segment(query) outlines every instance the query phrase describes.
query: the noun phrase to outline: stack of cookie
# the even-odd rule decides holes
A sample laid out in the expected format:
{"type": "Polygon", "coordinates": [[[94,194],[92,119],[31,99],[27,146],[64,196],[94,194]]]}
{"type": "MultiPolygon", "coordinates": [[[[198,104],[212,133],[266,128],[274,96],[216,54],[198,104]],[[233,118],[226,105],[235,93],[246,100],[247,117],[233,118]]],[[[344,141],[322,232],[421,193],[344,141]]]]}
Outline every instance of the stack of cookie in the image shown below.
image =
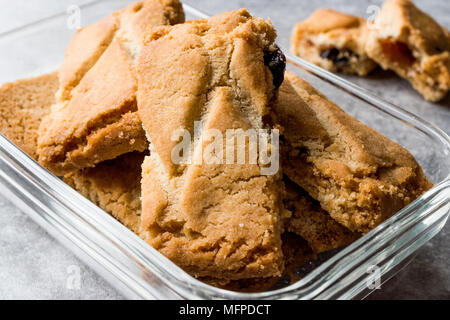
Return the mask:
{"type": "Polygon", "coordinates": [[[416,7],[410,0],[387,0],[376,18],[374,22],[366,22],[361,18],[327,9],[321,9],[315,12],[306,20],[296,25],[293,31],[291,42],[293,53],[331,71],[341,72],[360,75],[366,75],[379,65],[384,69],[394,70],[399,76],[408,80],[417,91],[430,101],[438,101],[444,98],[450,89],[450,35],[447,29],[439,25],[436,21],[416,7]]]}
{"type": "Polygon", "coordinates": [[[252,16],[244,9],[229,12],[207,19],[185,22],[181,4],[175,0],[148,0],[139,2],[79,31],[67,48],[65,61],[58,73],[5,85],[0,90],[1,132],[70,185],[113,216],[194,277],[218,286],[239,290],[266,290],[281,277],[318,254],[350,243],[415,199],[432,186],[411,154],[405,149],[348,115],[309,84],[292,73],[285,71],[285,58],[275,43],[276,33],[271,23],[252,16]],[[261,138],[254,154],[253,137],[261,138]]]}

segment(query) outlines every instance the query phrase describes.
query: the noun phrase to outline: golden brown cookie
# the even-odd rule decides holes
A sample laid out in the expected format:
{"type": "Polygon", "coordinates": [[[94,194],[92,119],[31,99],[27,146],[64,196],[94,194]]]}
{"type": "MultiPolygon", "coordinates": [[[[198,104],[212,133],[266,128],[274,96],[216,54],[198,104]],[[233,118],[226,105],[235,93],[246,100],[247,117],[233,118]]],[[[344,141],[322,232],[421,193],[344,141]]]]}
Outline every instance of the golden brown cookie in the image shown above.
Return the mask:
{"type": "Polygon", "coordinates": [[[424,96],[426,100],[434,101],[443,100],[450,88],[450,38],[448,30],[440,25],[431,17],[419,9],[410,0],[387,0],[383,6],[374,24],[370,29],[366,46],[366,50],[369,56],[377,62],[385,69],[390,69],[409,81],[416,90],[424,96]]]}
{"type": "Polygon", "coordinates": [[[366,75],[378,66],[375,62],[366,55],[365,50],[365,40],[367,31],[365,19],[342,13],[329,9],[319,9],[304,21],[299,23],[294,27],[291,38],[291,50],[294,54],[330,71],[362,75],[366,75]]]}
{"type": "Polygon", "coordinates": [[[270,112],[277,81],[282,74],[277,74],[285,67],[277,64],[279,52],[274,43],[276,35],[273,26],[261,19],[253,17],[244,9],[225,13],[212,18],[193,21],[180,25],[156,29],[146,37],[145,45],[138,60],[138,102],[139,114],[151,144],[151,155],[144,160],[142,187],[142,229],[149,243],[181,267],[196,277],[212,277],[230,280],[280,276],[283,270],[283,257],[281,246],[282,183],[280,172],[273,175],[262,175],[260,163],[227,164],[222,161],[210,163],[202,160],[209,141],[204,132],[219,132],[224,138],[217,138],[226,146],[225,131],[233,129],[262,129],[267,127],[262,118],[270,112]],[[189,134],[192,147],[184,163],[174,163],[172,152],[180,140],[170,138],[180,129],[189,134]],[[194,121],[199,121],[203,128],[202,134],[197,142],[193,138],[194,121]]]}
{"type": "Polygon", "coordinates": [[[367,232],[415,199],[432,186],[431,182],[425,177],[421,168],[414,158],[406,149],[348,115],[305,81],[290,72],[286,72],[286,79],[281,87],[278,102],[274,107],[280,124],[284,127],[282,148],[283,170],[289,178],[304,189],[315,199],[319,201],[322,208],[329,213],[331,217],[352,231],[367,232]]]}
{"type": "Polygon", "coordinates": [[[18,80],[14,82],[3,84],[0,88],[0,132],[4,135],[25,152],[37,161],[37,155],[36,151],[37,143],[37,132],[42,118],[50,112],[51,105],[55,102],[55,93],[58,87],[58,80],[56,72],[32,78],[18,80]]]}
{"type": "Polygon", "coordinates": [[[142,151],[147,149],[148,144],[137,113],[136,96],[137,87],[134,62],[140,48],[145,29],[152,26],[174,24],[184,21],[184,14],[180,3],[176,0],[146,0],[134,4],[107,17],[99,22],[81,29],[70,42],[66,52],[66,60],[59,70],[60,86],[57,96],[57,100],[50,114],[43,120],[39,131],[38,148],[39,160],[43,165],[59,175],[87,167],[91,167],[98,163],[135,150],[142,151]]]}

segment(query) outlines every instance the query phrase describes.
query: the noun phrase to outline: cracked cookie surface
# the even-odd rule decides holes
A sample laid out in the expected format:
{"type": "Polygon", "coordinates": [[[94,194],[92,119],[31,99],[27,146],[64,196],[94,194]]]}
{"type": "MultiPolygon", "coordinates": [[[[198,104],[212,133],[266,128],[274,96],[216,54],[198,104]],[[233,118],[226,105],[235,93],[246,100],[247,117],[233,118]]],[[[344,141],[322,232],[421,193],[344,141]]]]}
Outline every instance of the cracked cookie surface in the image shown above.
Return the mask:
{"type": "Polygon", "coordinates": [[[184,14],[180,3],[175,0],[146,0],[134,4],[78,31],[67,48],[65,61],[59,70],[60,86],[55,103],[50,114],[43,119],[39,132],[38,146],[39,162],[56,174],[61,175],[87,167],[91,167],[98,163],[132,151],[143,151],[147,149],[148,144],[137,113],[136,90],[135,58],[140,49],[144,31],[151,26],[172,24],[184,22],[184,14]]]}

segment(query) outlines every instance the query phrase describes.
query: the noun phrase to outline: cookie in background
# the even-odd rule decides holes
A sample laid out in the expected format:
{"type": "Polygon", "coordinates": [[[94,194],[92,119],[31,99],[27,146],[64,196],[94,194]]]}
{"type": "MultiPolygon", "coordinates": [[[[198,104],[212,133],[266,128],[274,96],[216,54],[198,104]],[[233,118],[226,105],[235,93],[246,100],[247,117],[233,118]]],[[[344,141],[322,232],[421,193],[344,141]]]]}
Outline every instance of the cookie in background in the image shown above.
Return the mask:
{"type": "Polygon", "coordinates": [[[450,35],[447,28],[439,25],[433,18],[416,7],[411,0],[387,0],[382,7],[374,22],[369,25],[364,19],[329,9],[319,9],[304,21],[299,23],[294,27],[291,38],[291,51],[296,55],[330,71],[365,76],[375,69],[379,65],[385,70],[392,70],[410,82],[415,90],[419,92],[425,99],[434,102],[441,100],[445,97],[450,89],[450,35]]]}
{"type": "Polygon", "coordinates": [[[366,75],[376,68],[377,64],[367,55],[364,48],[367,34],[367,25],[365,20],[359,17],[342,13],[329,9],[319,9],[304,21],[297,24],[294,28],[291,39],[291,50],[294,54],[315,64],[321,67],[334,72],[342,72],[348,74],[356,74],[362,76],[366,75]]]}
{"type": "Polygon", "coordinates": [[[431,17],[419,9],[409,0],[387,0],[383,6],[368,34],[368,39],[366,43],[366,53],[384,69],[394,70],[399,76],[408,80],[412,85],[427,101],[438,101],[444,98],[450,89],[450,38],[448,30],[440,25],[431,17]]]}

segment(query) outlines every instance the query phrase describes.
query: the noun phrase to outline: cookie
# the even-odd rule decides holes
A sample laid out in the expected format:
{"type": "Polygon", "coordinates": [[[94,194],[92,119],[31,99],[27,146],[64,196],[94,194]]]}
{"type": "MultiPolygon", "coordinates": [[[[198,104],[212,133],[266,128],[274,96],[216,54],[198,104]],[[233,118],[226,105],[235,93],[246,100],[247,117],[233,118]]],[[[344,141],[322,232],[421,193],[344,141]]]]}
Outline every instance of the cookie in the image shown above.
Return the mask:
{"type": "MultiPolygon", "coordinates": [[[[151,144],[150,156],[143,163],[141,227],[149,243],[189,273],[197,277],[210,277],[234,280],[280,276],[283,270],[283,256],[281,246],[282,184],[280,172],[263,176],[260,161],[228,164],[222,161],[204,162],[204,151],[210,146],[206,132],[217,134],[216,142],[223,144],[215,155],[225,154],[223,147],[229,144],[225,138],[227,130],[269,129],[263,118],[270,112],[278,83],[284,70],[284,60],[274,43],[276,35],[273,26],[268,22],[252,16],[244,9],[225,13],[212,18],[193,21],[171,27],[161,27],[148,34],[138,60],[138,111],[151,144]],[[181,140],[173,134],[181,131],[192,144],[185,151],[187,157],[182,163],[173,161],[173,151],[181,140]],[[201,135],[195,140],[195,120],[202,128],[201,135]]],[[[237,148],[233,138],[231,149],[236,156],[237,148]]]]}
{"type": "Polygon", "coordinates": [[[444,98],[450,89],[450,38],[448,30],[440,25],[431,17],[419,9],[410,0],[387,0],[381,10],[368,34],[368,39],[366,43],[366,50],[369,56],[385,69],[393,70],[400,76],[408,80],[417,91],[426,99],[432,101],[438,101],[444,98]]]}
{"type": "Polygon", "coordinates": [[[37,132],[42,118],[50,112],[51,105],[55,102],[55,93],[58,87],[58,80],[56,72],[32,78],[19,80],[11,83],[5,83],[0,88],[0,132],[29,155],[36,160],[37,158],[37,132]]]}
{"type": "Polygon", "coordinates": [[[286,79],[280,88],[279,97],[274,109],[280,125],[284,127],[281,146],[284,173],[294,182],[310,194],[331,217],[352,231],[366,233],[432,187],[432,183],[425,177],[421,167],[406,149],[347,114],[308,83],[290,72],[286,72],[286,79]]]}
{"type": "Polygon", "coordinates": [[[316,254],[341,247],[349,244],[356,240],[361,235],[356,232],[352,232],[331,218],[329,214],[321,208],[319,203],[308,195],[304,190],[288,179],[284,179],[286,190],[286,195],[284,198],[285,207],[293,214],[290,218],[286,219],[285,226],[286,230],[299,235],[306,240],[312,251],[316,254]]]}
{"type": "Polygon", "coordinates": [[[146,0],[134,4],[107,17],[101,21],[81,29],[70,42],[66,52],[66,59],[59,71],[60,85],[55,103],[50,114],[43,119],[39,132],[38,151],[40,163],[56,174],[61,175],[87,167],[92,167],[101,162],[132,151],[144,151],[149,147],[137,113],[136,96],[137,86],[135,70],[135,60],[140,48],[144,31],[151,26],[179,23],[184,21],[184,14],[180,3],[176,0],[146,0]]]}
{"type": "Polygon", "coordinates": [[[342,13],[329,9],[319,9],[304,21],[299,23],[294,27],[291,38],[291,50],[294,54],[315,64],[321,67],[334,72],[341,72],[349,74],[366,75],[376,68],[377,64],[373,60],[369,58],[365,51],[365,41],[367,30],[365,19],[342,13]]]}

